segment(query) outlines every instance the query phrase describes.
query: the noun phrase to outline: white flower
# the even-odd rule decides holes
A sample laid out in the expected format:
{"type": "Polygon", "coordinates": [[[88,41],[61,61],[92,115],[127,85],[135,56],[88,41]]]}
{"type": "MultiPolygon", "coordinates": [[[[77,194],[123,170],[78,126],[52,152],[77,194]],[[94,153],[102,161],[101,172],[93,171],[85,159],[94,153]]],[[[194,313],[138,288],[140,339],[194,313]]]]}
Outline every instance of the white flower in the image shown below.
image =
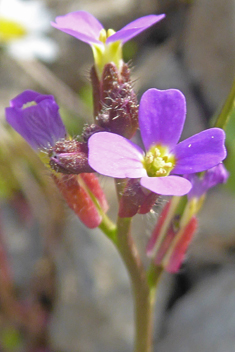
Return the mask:
{"type": "Polygon", "coordinates": [[[32,1],[12,0],[0,0],[0,45],[4,46],[10,55],[18,59],[31,60],[37,58],[47,61],[54,61],[57,55],[58,49],[56,43],[45,34],[50,28],[50,23],[51,19],[48,11],[39,0],[32,1]]]}

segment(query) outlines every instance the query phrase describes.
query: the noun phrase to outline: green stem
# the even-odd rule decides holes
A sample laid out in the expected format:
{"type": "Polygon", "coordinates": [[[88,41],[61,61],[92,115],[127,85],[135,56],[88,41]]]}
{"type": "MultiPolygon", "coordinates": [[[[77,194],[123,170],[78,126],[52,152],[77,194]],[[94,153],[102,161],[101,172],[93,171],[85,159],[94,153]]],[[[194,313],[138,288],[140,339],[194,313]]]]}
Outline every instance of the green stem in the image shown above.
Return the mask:
{"type": "Polygon", "coordinates": [[[146,273],[130,233],[131,222],[132,218],[118,218],[117,225],[117,247],[122,258],[125,264],[131,279],[134,300],[135,318],[135,352],[152,352],[152,341],[153,309],[155,301],[152,294],[147,280],[146,273]]]}
{"type": "Polygon", "coordinates": [[[148,283],[151,290],[155,290],[158,285],[160,279],[163,272],[163,267],[158,265],[156,265],[152,262],[150,265],[147,273],[148,283]]]}
{"type": "Polygon", "coordinates": [[[116,228],[115,224],[111,221],[107,215],[103,213],[102,216],[102,221],[99,226],[99,227],[104,234],[109,238],[110,238],[110,240],[116,244],[116,228]]]}
{"type": "MultiPolygon", "coordinates": [[[[131,281],[134,302],[135,324],[135,343],[134,352],[152,352],[152,341],[153,319],[153,315],[156,293],[156,289],[162,270],[157,267],[151,266],[147,276],[146,271],[143,265],[131,234],[131,226],[132,218],[118,218],[116,227],[109,218],[104,214],[102,214],[103,219],[99,227],[112,241],[116,246],[123,260],[129,274],[131,281]]],[[[116,180],[116,185],[118,197],[120,199],[127,180],[116,180]]]]}

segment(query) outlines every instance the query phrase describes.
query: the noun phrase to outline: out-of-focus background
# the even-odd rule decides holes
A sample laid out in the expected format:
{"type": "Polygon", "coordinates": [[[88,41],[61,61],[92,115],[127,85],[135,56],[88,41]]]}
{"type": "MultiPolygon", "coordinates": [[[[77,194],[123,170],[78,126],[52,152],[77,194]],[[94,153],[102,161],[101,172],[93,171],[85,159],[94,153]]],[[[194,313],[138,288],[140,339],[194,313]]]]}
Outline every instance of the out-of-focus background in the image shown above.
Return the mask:
{"type": "MultiPolygon", "coordinates": [[[[101,21],[105,27],[117,30],[138,17],[153,13],[166,13],[166,18],[125,45],[124,49],[125,61],[131,61],[133,82],[139,98],[147,88],[155,87],[159,89],[178,88],[185,94],[187,101],[187,120],[183,136],[184,138],[211,126],[213,117],[219,112],[231,88],[235,74],[235,0],[25,0],[0,0],[0,113],[1,121],[0,156],[0,351],[7,352],[15,351],[46,352],[127,352],[131,351],[133,336],[133,313],[129,281],[124,267],[114,248],[99,230],[88,231],[65,205],[51,181],[48,172],[30,148],[4,122],[4,108],[9,105],[9,100],[27,88],[55,96],[61,108],[61,114],[71,134],[76,135],[80,132],[84,121],[92,122],[91,95],[89,73],[93,60],[90,47],[70,36],[50,27],[50,21],[59,15],[78,10],[89,11],[101,21]],[[18,23],[19,38],[14,39],[6,35],[6,20],[18,23]]],[[[178,275],[164,274],[157,302],[154,342],[158,352],[234,352],[235,338],[235,221],[234,146],[231,123],[228,149],[232,156],[226,164],[232,175],[227,186],[221,186],[211,191],[199,216],[200,229],[190,248],[187,259],[178,275]]],[[[157,214],[157,210],[147,216],[136,216],[134,225],[137,242],[143,253],[157,214]]],[[[111,215],[114,219],[117,211],[112,180],[101,178],[101,183],[107,193],[112,208],[111,215]]]]}

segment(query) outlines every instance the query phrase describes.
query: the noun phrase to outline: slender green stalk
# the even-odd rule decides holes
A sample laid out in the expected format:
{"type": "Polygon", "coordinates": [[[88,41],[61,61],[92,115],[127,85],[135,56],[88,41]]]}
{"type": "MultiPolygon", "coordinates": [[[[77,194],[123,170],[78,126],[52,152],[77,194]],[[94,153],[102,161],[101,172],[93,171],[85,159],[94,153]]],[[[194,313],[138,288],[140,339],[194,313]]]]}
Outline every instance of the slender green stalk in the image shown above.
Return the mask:
{"type": "MultiPolygon", "coordinates": [[[[134,302],[135,324],[135,337],[134,352],[152,352],[153,315],[156,293],[156,289],[162,270],[158,267],[151,266],[148,272],[145,270],[134,242],[131,233],[131,226],[132,218],[118,218],[116,226],[102,211],[102,221],[99,227],[114,244],[123,260],[129,274],[131,281],[134,302]]],[[[118,197],[120,200],[126,181],[124,180],[116,180],[116,185],[118,197]]]]}
{"type": "Polygon", "coordinates": [[[104,234],[114,242],[115,245],[116,243],[116,225],[111,221],[107,215],[103,213],[102,216],[102,221],[99,226],[99,227],[104,234]]]}
{"type": "Polygon", "coordinates": [[[154,300],[147,280],[146,273],[130,233],[131,222],[131,218],[118,218],[117,225],[117,247],[122,258],[125,264],[131,279],[134,300],[135,320],[135,352],[152,352],[152,337],[154,300]]]}
{"type": "Polygon", "coordinates": [[[156,291],[156,286],[157,288],[160,279],[163,272],[163,267],[158,265],[156,265],[152,262],[149,267],[148,271],[147,272],[147,276],[148,282],[150,289],[156,291]]]}

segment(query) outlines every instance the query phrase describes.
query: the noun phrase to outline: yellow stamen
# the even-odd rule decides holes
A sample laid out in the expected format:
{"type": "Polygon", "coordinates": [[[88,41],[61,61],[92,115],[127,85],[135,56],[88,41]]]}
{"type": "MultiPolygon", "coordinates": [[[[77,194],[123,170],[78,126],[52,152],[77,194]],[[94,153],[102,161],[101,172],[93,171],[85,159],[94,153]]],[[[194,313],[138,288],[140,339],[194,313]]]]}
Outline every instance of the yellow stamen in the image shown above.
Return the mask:
{"type": "Polygon", "coordinates": [[[99,39],[101,42],[105,44],[107,38],[107,34],[105,29],[102,29],[100,32],[99,39]]]}
{"type": "Polygon", "coordinates": [[[108,29],[107,32],[107,38],[111,36],[116,33],[113,29],[108,29]]]}
{"type": "Polygon", "coordinates": [[[28,108],[28,107],[37,105],[38,104],[34,101],[30,101],[32,102],[29,102],[23,105],[22,108],[23,109],[28,108]]]}
{"type": "Polygon", "coordinates": [[[160,177],[169,175],[169,174],[174,167],[175,165],[175,157],[172,155],[168,153],[168,149],[166,147],[160,146],[154,146],[148,151],[143,161],[143,164],[147,172],[148,176],[153,177],[160,177]]]}
{"type": "Polygon", "coordinates": [[[103,71],[104,66],[109,63],[112,62],[115,64],[118,69],[120,69],[122,65],[122,46],[121,41],[118,41],[112,42],[108,44],[106,42],[107,38],[114,34],[115,32],[114,30],[110,29],[106,32],[104,28],[100,31],[99,40],[102,42],[99,44],[93,44],[92,47],[95,63],[95,67],[96,65],[98,75],[101,76],[103,71]]]}

